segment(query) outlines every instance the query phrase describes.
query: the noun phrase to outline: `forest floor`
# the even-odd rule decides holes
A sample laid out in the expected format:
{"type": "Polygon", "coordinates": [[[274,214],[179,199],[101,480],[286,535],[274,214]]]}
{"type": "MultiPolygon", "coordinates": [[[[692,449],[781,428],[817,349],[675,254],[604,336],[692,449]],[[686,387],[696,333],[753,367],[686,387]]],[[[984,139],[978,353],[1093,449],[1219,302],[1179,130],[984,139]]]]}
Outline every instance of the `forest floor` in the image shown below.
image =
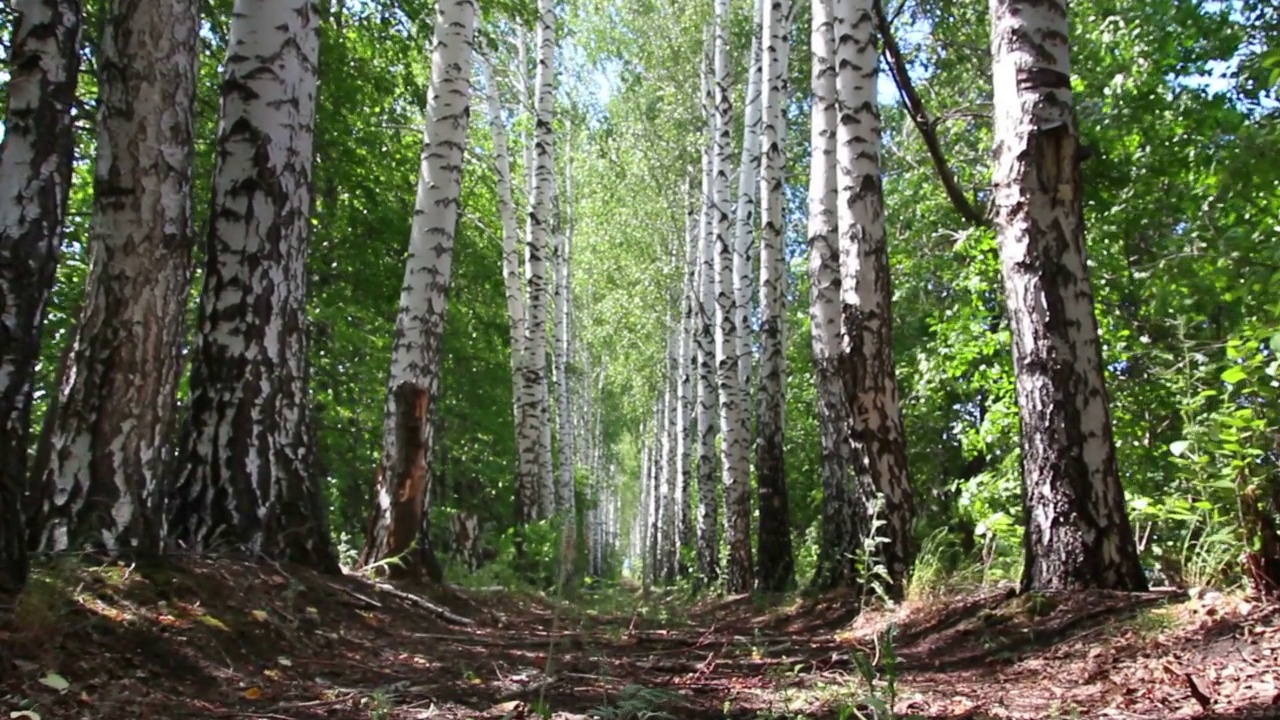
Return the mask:
{"type": "Polygon", "coordinates": [[[1217,593],[1014,595],[1009,589],[989,589],[885,611],[858,612],[858,603],[839,593],[771,608],[747,596],[687,606],[617,590],[569,605],[534,596],[462,590],[427,599],[354,577],[322,577],[304,570],[224,561],[190,561],[156,568],[66,565],[37,572],[12,627],[0,631],[0,717],[16,720],[178,720],[190,718],[406,720],[416,718],[844,718],[871,717],[881,702],[912,718],[1280,718],[1280,607],[1217,593]]]}

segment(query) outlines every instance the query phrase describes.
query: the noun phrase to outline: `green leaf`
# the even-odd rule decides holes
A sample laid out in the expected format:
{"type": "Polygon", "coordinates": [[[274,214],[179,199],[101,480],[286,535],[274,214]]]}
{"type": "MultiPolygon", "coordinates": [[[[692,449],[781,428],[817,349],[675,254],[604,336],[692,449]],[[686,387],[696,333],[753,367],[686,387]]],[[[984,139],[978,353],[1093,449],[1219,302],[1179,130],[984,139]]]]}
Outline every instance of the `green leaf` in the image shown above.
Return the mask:
{"type": "Polygon", "coordinates": [[[70,683],[62,676],[56,673],[49,672],[38,681],[44,685],[60,692],[67,691],[70,687],[70,683]]]}
{"type": "Polygon", "coordinates": [[[1247,373],[1241,368],[1237,366],[1233,366],[1222,373],[1221,378],[1224,382],[1234,385],[1247,378],[1247,373]]]}

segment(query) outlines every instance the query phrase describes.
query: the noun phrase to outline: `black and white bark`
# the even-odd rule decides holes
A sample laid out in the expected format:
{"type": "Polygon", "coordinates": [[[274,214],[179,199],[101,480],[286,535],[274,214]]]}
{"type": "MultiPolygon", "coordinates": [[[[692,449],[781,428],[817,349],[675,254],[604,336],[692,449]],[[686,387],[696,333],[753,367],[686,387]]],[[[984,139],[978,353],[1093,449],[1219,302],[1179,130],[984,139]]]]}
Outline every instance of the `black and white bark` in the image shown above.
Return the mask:
{"type": "Polygon", "coordinates": [[[437,4],[426,123],[416,201],[392,355],[384,422],[382,455],[376,479],[374,503],[360,563],[367,565],[391,558],[401,558],[395,569],[410,575],[430,566],[425,543],[416,554],[408,552],[419,538],[431,483],[431,466],[443,337],[457,221],[462,169],[469,119],[472,58],[477,9],[475,0],[443,0],[437,4]]]}
{"type": "Polygon", "coordinates": [[[699,211],[699,241],[694,330],[697,372],[697,476],[698,506],[696,517],[698,572],[698,582],[705,588],[717,583],[720,577],[719,545],[720,541],[719,485],[715,441],[718,428],[717,420],[718,398],[716,380],[714,319],[716,310],[715,279],[717,275],[713,228],[712,188],[713,184],[712,137],[714,126],[713,94],[711,88],[712,63],[704,57],[702,78],[706,135],[702,153],[701,195],[697,204],[699,211]]]}
{"type": "Polygon", "coordinates": [[[837,73],[838,120],[837,139],[837,193],[843,330],[841,370],[849,409],[850,433],[856,454],[867,458],[868,479],[854,483],[855,489],[874,492],[874,497],[854,497],[855,507],[872,508],[876,529],[858,539],[858,552],[865,556],[868,568],[875,558],[882,562],[888,577],[876,579],[891,598],[900,596],[913,559],[913,500],[907,471],[906,448],[893,356],[891,299],[892,295],[883,207],[880,121],[876,87],[878,58],[872,0],[835,0],[833,19],[837,73]]]}
{"type": "Polygon", "coordinates": [[[789,0],[764,0],[761,30],[764,43],[761,74],[764,78],[762,146],[764,158],[759,178],[761,214],[760,267],[761,348],[759,434],[757,449],[758,529],[758,588],[779,593],[789,588],[794,580],[794,562],[791,539],[789,509],[784,462],[784,322],[786,274],[784,219],[786,156],[784,150],[784,135],[786,92],[786,59],[790,51],[789,0]]]}
{"type": "Polygon", "coordinates": [[[1024,589],[1045,590],[1088,588],[1142,590],[1146,587],[1118,473],[1100,345],[1084,241],[1078,129],[1071,90],[1067,6],[1066,0],[991,0],[994,107],[994,217],[1002,263],[1007,309],[1014,342],[1014,357],[1022,430],[1026,562],[1022,581],[1024,589]]]}
{"type": "Polygon", "coordinates": [[[871,489],[857,490],[851,484],[859,479],[866,480],[866,473],[853,474],[853,446],[848,437],[848,407],[840,371],[841,341],[842,334],[840,258],[838,245],[836,152],[837,114],[835,47],[833,28],[833,0],[813,0],[811,20],[811,158],[809,176],[808,214],[811,344],[814,362],[820,453],[819,475],[823,492],[821,510],[822,531],[813,586],[819,589],[857,585],[854,561],[857,539],[866,529],[855,529],[855,499],[871,497],[871,489]]]}
{"type": "Polygon", "coordinates": [[[77,0],[18,0],[13,6],[12,28],[4,137],[0,144],[0,602],[18,592],[25,583],[27,538],[22,497],[25,493],[31,406],[46,301],[53,284],[69,195],[74,147],[72,117],[80,61],[81,3],[77,0]]]}
{"type": "Polygon", "coordinates": [[[63,393],[53,420],[49,461],[42,477],[44,505],[40,547],[47,552],[77,549],[156,553],[163,535],[162,472],[174,408],[180,361],[179,347],[190,278],[192,131],[199,18],[199,4],[190,0],[110,0],[98,52],[99,111],[93,218],[90,236],[91,272],[63,393]]]}
{"type": "Polygon", "coordinates": [[[273,4],[237,0],[231,19],[218,138],[197,347],[193,353],[189,416],[181,445],[183,460],[173,498],[170,535],[179,545],[198,552],[228,547],[283,558],[332,570],[337,569],[314,473],[307,385],[305,260],[309,235],[319,13],[313,0],[287,0],[273,4]]]}

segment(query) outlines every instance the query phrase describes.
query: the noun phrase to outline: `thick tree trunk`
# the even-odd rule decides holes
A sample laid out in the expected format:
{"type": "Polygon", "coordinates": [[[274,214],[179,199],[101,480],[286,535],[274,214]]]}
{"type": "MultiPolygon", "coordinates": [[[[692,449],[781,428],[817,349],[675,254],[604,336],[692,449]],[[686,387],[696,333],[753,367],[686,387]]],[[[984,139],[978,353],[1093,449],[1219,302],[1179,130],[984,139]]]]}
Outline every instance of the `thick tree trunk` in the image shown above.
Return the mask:
{"type": "Polygon", "coordinates": [[[880,157],[881,132],[876,87],[877,53],[871,0],[836,0],[834,7],[839,121],[837,153],[838,177],[838,214],[844,335],[842,373],[846,391],[855,453],[868,458],[869,482],[856,482],[855,488],[873,488],[876,496],[855,498],[855,506],[870,507],[882,523],[870,538],[864,534],[858,541],[859,550],[868,550],[884,564],[888,578],[877,579],[892,598],[900,595],[913,558],[913,502],[906,464],[906,448],[893,358],[891,301],[892,295],[883,211],[880,157]]]}
{"type": "Polygon", "coordinates": [[[812,159],[810,164],[808,214],[811,341],[814,360],[820,447],[820,478],[823,491],[821,541],[813,585],[819,589],[856,585],[853,559],[856,539],[854,500],[872,495],[870,491],[855,492],[851,445],[848,435],[848,406],[840,373],[841,335],[842,331],[840,265],[836,211],[837,201],[836,149],[837,117],[835,46],[832,22],[832,0],[813,0],[811,23],[811,85],[812,89],[811,134],[812,159]]]}
{"type": "Polygon", "coordinates": [[[750,421],[746,396],[738,366],[733,250],[733,241],[730,231],[731,206],[729,190],[729,175],[731,163],[731,134],[729,125],[732,114],[729,83],[730,73],[727,50],[729,30],[728,0],[716,0],[714,34],[715,103],[712,163],[713,170],[712,205],[716,263],[716,286],[717,310],[716,355],[720,405],[722,482],[725,488],[725,510],[729,552],[726,587],[731,594],[751,590],[753,577],[751,522],[750,470],[750,421]]]}
{"type": "Polygon", "coordinates": [[[311,204],[311,176],[319,15],[312,0],[291,0],[270,4],[249,0],[238,0],[231,20],[210,225],[200,314],[201,331],[192,366],[190,415],[181,446],[186,458],[173,499],[171,537],[185,547],[198,550],[232,547],[337,570],[325,519],[308,511],[317,506],[307,391],[305,329],[306,283],[305,266],[311,204]]]}
{"type": "Polygon", "coordinates": [[[13,7],[17,14],[11,20],[14,31],[10,47],[8,104],[0,150],[0,603],[20,590],[26,579],[26,530],[22,499],[25,488],[31,402],[46,300],[53,284],[69,192],[74,146],[71,112],[75,99],[80,56],[81,4],[78,0],[18,0],[13,7]]]}
{"type": "Polygon", "coordinates": [[[784,467],[784,347],[782,326],[785,313],[786,266],[784,248],[784,187],[786,160],[783,144],[784,108],[786,101],[785,59],[790,50],[789,0],[766,0],[760,34],[767,39],[761,69],[765,79],[763,141],[764,160],[760,176],[760,190],[762,229],[760,247],[761,358],[759,440],[757,451],[757,484],[759,497],[758,560],[758,586],[765,591],[784,591],[794,583],[794,572],[788,500],[784,467]]]}
{"type": "Polygon", "coordinates": [[[1146,587],[1119,480],[1096,320],[1084,246],[1078,136],[1071,91],[1066,0],[991,0],[995,126],[994,215],[1001,255],[1008,311],[1014,342],[1014,359],[1022,426],[1026,563],[1022,587],[1039,590],[1089,587],[1138,590],[1146,587]]]}
{"type": "Polygon", "coordinates": [[[516,487],[519,522],[527,522],[533,519],[538,499],[538,438],[521,431],[537,427],[524,421],[524,415],[533,404],[533,389],[523,371],[527,326],[525,302],[514,201],[512,195],[510,160],[505,123],[497,85],[488,63],[481,61],[482,78],[486,89],[489,115],[494,146],[499,212],[502,228],[503,253],[502,257],[504,285],[507,301],[513,373],[513,406],[517,448],[517,466],[516,487]]]}
{"type": "Polygon", "coordinates": [[[376,480],[375,501],[360,562],[365,565],[401,556],[399,571],[415,575],[422,567],[423,554],[407,552],[420,535],[429,489],[442,345],[469,113],[470,76],[477,6],[473,0],[443,0],[437,5],[427,125],[422,152],[417,197],[393,350],[384,425],[382,458],[376,480]]]}
{"type": "Polygon", "coordinates": [[[704,114],[708,130],[702,153],[702,170],[699,227],[699,257],[697,275],[697,300],[695,304],[695,339],[698,374],[697,401],[697,442],[698,448],[697,487],[698,491],[697,532],[698,581],[705,588],[718,582],[720,575],[719,549],[720,539],[719,489],[715,447],[718,402],[716,380],[714,331],[716,259],[713,234],[712,177],[713,170],[711,141],[714,128],[714,115],[710,76],[712,65],[704,59],[703,78],[704,114]]]}
{"type": "Polygon", "coordinates": [[[199,7],[193,0],[110,1],[99,51],[99,107],[94,212],[90,241],[92,264],[86,302],[80,317],[68,385],[54,418],[48,467],[37,480],[45,486],[41,548],[49,552],[83,548],[150,553],[158,552],[162,535],[162,472],[180,364],[180,343],[190,275],[192,133],[199,7]]]}

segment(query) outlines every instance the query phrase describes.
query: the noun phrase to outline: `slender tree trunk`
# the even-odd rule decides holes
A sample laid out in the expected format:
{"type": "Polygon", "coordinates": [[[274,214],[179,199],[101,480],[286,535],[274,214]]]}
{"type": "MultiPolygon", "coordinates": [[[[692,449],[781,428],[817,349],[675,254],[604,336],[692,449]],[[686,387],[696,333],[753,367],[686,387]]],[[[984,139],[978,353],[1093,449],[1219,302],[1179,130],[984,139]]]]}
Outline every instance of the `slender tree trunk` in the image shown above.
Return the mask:
{"type": "Polygon", "coordinates": [[[400,556],[404,573],[418,573],[425,558],[407,552],[419,536],[431,481],[430,459],[433,455],[433,430],[437,409],[441,348],[457,220],[462,168],[468,126],[471,64],[477,7],[474,0],[442,0],[437,4],[427,124],[422,152],[417,197],[394,344],[385,413],[382,458],[376,480],[375,501],[360,562],[365,565],[400,556]]]}
{"type": "Polygon", "coordinates": [[[572,519],[575,511],[575,475],[573,419],[571,403],[570,380],[568,372],[570,332],[569,323],[569,239],[565,232],[556,232],[555,281],[554,370],[555,376],[560,459],[556,490],[556,501],[557,513],[564,519],[572,519]]]}
{"type": "Polygon", "coordinates": [[[842,331],[840,261],[838,244],[836,151],[837,119],[835,44],[832,22],[832,0],[813,0],[811,23],[811,138],[812,158],[810,166],[808,215],[811,341],[814,360],[820,447],[820,474],[822,489],[822,533],[813,585],[819,589],[856,585],[853,560],[856,544],[854,499],[872,496],[871,487],[857,492],[851,485],[855,480],[848,431],[848,406],[839,369],[842,331]]]}
{"type": "MultiPolygon", "coordinates": [[[[677,422],[677,482],[679,494],[677,523],[680,549],[693,548],[695,527],[690,509],[693,465],[693,442],[696,431],[694,409],[696,402],[696,386],[694,378],[696,359],[694,344],[697,283],[698,231],[697,214],[691,206],[686,225],[685,273],[682,295],[678,353],[678,402],[679,410],[677,422]]],[[[688,567],[680,567],[681,574],[687,574],[688,567]]]]}
{"type": "Polygon", "coordinates": [[[535,126],[531,175],[526,269],[529,295],[529,308],[524,371],[527,383],[534,388],[534,405],[523,419],[526,425],[521,434],[540,437],[539,459],[538,508],[539,517],[548,517],[555,512],[554,480],[552,474],[550,438],[549,389],[547,374],[547,321],[549,292],[547,273],[548,238],[552,230],[552,201],[554,178],[553,131],[555,24],[554,1],[538,0],[539,15],[537,35],[538,59],[535,83],[535,126]]]}
{"type": "Polygon", "coordinates": [[[53,551],[81,548],[157,553],[162,535],[161,476],[180,363],[179,348],[189,282],[192,133],[199,8],[192,0],[110,1],[98,57],[100,91],[94,213],[90,242],[92,264],[86,302],[80,318],[69,385],[55,415],[48,468],[38,480],[46,486],[41,548],[53,551]]]}
{"type": "Polygon", "coordinates": [[[720,517],[715,446],[718,401],[716,379],[714,329],[716,260],[713,229],[711,140],[714,126],[710,73],[712,65],[704,59],[703,78],[704,114],[708,128],[702,154],[702,171],[700,207],[699,253],[695,326],[696,356],[698,371],[697,425],[698,445],[697,487],[699,497],[697,515],[697,549],[699,581],[705,588],[719,582],[720,517]]]}
{"type": "Polygon", "coordinates": [[[1014,345],[1014,359],[1022,427],[1026,560],[1023,589],[1099,588],[1141,590],[1147,586],[1126,512],[1124,494],[1118,475],[1099,340],[1084,242],[1078,135],[1071,90],[1066,0],[991,0],[995,127],[994,214],[1014,345]]]}
{"type": "Polygon", "coordinates": [[[753,264],[755,229],[755,207],[761,158],[762,104],[762,37],[760,33],[763,0],[754,0],[751,46],[747,60],[748,76],[743,113],[743,138],[739,161],[737,199],[734,207],[733,282],[735,345],[739,378],[745,402],[752,375],[752,356],[750,315],[753,290],[753,264]]]}
{"type": "Polygon", "coordinates": [[[680,412],[675,374],[677,342],[669,342],[668,363],[669,374],[666,383],[664,404],[666,409],[662,434],[663,446],[663,513],[662,517],[663,553],[663,579],[668,584],[674,583],[678,574],[679,548],[679,508],[680,502],[678,469],[677,432],[678,416],[680,412]]]}
{"type": "Polygon", "coordinates": [[[504,288],[506,293],[513,372],[513,405],[517,447],[517,467],[516,486],[519,521],[525,523],[533,520],[538,498],[538,438],[521,431],[534,426],[524,421],[524,415],[532,405],[532,388],[528,383],[526,374],[522,371],[526,349],[527,322],[514,201],[512,195],[510,159],[502,107],[496,82],[488,62],[480,61],[482,77],[486,89],[489,115],[494,146],[499,212],[502,227],[504,288]]]}
{"type": "Polygon", "coordinates": [[[892,350],[891,282],[884,221],[880,158],[880,122],[876,89],[877,53],[871,0],[836,0],[833,6],[837,64],[838,128],[838,215],[844,333],[842,373],[850,409],[851,435],[857,453],[869,459],[870,482],[858,482],[856,488],[874,488],[875,498],[855,498],[855,505],[872,508],[880,526],[869,536],[859,538],[859,547],[882,560],[888,576],[881,581],[890,597],[899,597],[913,558],[912,540],[913,504],[906,463],[906,448],[892,350]]]}
{"type": "Polygon", "coordinates": [[[13,7],[8,90],[8,104],[0,150],[0,604],[23,588],[27,572],[25,519],[21,501],[25,490],[31,402],[46,300],[53,284],[69,193],[74,147],[71,112],[75,99],[80,56],[81,4],[78,0],[18,0],[13,7]]]}
{"type": "Polygon", "coordinates": [[[758,584],[761,589],[778,592],[786,590],[794,582],[794,563],[791,540],[789,510],[784,464],[784,342],[782,326],[785,310],[786,264],[784,254],[784,187],[786,159],[783,146],[784,107],[786,100],[785,58],[790,51],[789,0],[766,0],[763,10],[762,36],[767,37],[761,72],[765,79],[763,140],[764,158],[760,178],[762,232],[760,244],[761,360],[759,434],[757,465],[759,502],[758,561],[758,584]]]}
{"type": "Polygon", "coordinates": [[[309,512],[317,506],[306,377],[306,254],[311,204],[311,176],[319,11],[312,0],[290,0],[273,4],[238,0],[231,20],[210,225],[207,241],[205,278],[200,311],[201,331],[192,366],[190,413],[181,448],[186,458],[174,496],[171,533],[176,542],[195,551],[228,546],[337,570],[325,519],[309,512]]]}
{"type": "Polygon", "coordinates": [[[716,265],[717,326],[716,347],[722,440],[721,452],[729,553],[726,588],[731,594],[751,590],[753,571],[751,537],[750,454],[750,419],[737,359],[733,248],[730,230],[729,174],[731,162],[731,134],[729,126],[732,110],[729,87],[730,73],[727,50],[729,29],[728,0],[715,0],[715,34],[714,38],[715,104],[712,162],[713,171],[712,204],[716,265]]]}

